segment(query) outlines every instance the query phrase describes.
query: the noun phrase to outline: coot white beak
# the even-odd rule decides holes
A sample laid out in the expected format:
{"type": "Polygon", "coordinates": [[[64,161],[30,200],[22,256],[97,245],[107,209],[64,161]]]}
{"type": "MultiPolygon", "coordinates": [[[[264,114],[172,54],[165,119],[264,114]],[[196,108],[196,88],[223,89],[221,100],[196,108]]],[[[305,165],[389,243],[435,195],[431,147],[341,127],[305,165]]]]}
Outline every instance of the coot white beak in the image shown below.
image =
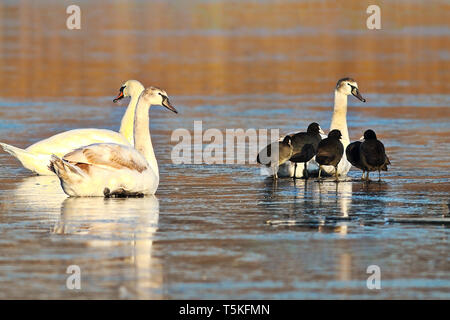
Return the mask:
{"type": "Polygon", "coordinates": [[[319,125],[319,133],[325,135],[325,134],[321,127],[319,125]]]}

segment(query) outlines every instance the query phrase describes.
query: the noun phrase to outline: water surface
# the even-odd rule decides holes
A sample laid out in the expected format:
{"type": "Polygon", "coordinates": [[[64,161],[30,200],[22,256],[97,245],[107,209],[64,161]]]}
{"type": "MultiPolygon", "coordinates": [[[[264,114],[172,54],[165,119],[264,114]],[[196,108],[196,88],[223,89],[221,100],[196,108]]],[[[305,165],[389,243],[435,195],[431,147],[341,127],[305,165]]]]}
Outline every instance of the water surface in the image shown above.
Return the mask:
{"type": "Polygon", "coordinates": [[[0,141],[23,147],[67,129],[87,127],[117,129],[128,101],[115,106],[111,101],[124,81],[131,78],[166,89],[180,113],[176,116],[157,106],[151,110],[151,132],[162,179],[156,196],[138,199],[90,199],[66,198],[56,178],[32,176],[9,155],[0,152],[0,298],[204,299],[208,298],[267,299],[331,298],[422,299],[450,299],[449,225],[386,223],[387,218],[439,218],[448,213],[450,182],[450,94],[447,3],[437,1],[390,1],[382,4],[382,30],[370,31],[365,28],[365,4],[355,0],[338,7],[334,1],[205,1],[176,2],[117,1],[111,4],[81,2],[83,19],[81,31],[65,30],[65,2],[20,3],[5,1],[0,6],[0,141]],[[348,116],[350,139],[357,140],[368,127],[376,130],[393,164],[380,183],[361,183],[356,169],[341,183],[282,179],[276,183],[260,175],[259,166],[252,164],[215,165],[173,164],[169,157],[175,143],[170,141],[171,132],[179,127],[193,130],[193,121],[203,120],[203,129],[252,128],[279,128],[281,133],[304,129],[314,120],[328,130],[332,113],[333,89],[337,80],[347,75],[355,78],[368,102],[364,104],[350,97],[348,116]],[[66,289],[67,266],[79,265],[82,272],[82,290],[66,289]],[[369,290],[366,285],[368,265],[379,265],[382,274],[381,290],[369,290]],[[270,225],[274,220],[296,220],[295,224],[270,225]]]}

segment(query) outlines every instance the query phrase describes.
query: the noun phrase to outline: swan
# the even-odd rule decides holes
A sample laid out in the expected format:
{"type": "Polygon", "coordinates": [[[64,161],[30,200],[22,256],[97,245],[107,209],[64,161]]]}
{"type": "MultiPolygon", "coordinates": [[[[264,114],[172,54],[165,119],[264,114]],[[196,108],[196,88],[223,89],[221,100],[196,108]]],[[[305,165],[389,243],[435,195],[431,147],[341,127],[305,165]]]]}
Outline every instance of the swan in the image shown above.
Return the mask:
{"type": "Polygon", "coordinates": [[[35,143],[25,149],[19,148],[0,142],[0,145],[4,151],[18,159],[25,168],[39,175],[55,175],[48,168],[49,163],[52,153],[60,157],[77,148],[94,143],[109,142],[128,145],[133,144],[133,133],[134,113],[139,96],[144,89],[143,85],[138,80],[128,80],[121,86],[119,95],[113,101],[115,102],[125,97],[131,96],[130,102],[122,119],[119,133],[111,130],[90,128],[82,129],[75,129],[60,133],[35,143]]]}
{"type": "Polygon", "coordinates": [[[64,192],[70,196],[101,196],[110,197],[151,195],[155,193],[159,183],[159,171],[152,144],[149,129],[149,109],[151,105],[161,105],[178,114],[176,109],[171,105],[165,91],[155,87],[149,87],[142,92],[135,110],[134,127],[134,148],[128,145],[123,145],[115,143],[101,143],[93,144],[79,148],[65,155],[61,158],[52,154],[49,167],[59,178],[64,192]]]}
{"type": "MultiPolygon", "coordinates": [[[[345,149],[350,143],[347,124],[347,96],[352,95],[361,101],[366,102],[360,93],[357,82],[351,78],[347,77],[339,80],[335,88],[334,109],[330,126],[330,131],[336,129],[340,131],[342,135],[341,141],[345,149]]],[[[280,166],[278,174],[281,177],[293,177],[294,173],[294,166],[292,162],[288,161],[280,166]]],[[[345,153],[338,165],[337,172],[338,176],[345,176],[351,168],[351,164],[347,159],[345,153]]],[[[309,174],[318,170],[318,165],[314,158],[308,163],[307,169],[309,174]]],[[[331,176],[334,172],[335,168],[332,166],[322,166],[322,170],[331,176]]],[[[301,169],[297,171],[297,178],[303,177],[303,164],[299,164],[301,169]]],[[[322,134],[322,138],[326,138],[326,136],[322,134]]]]}

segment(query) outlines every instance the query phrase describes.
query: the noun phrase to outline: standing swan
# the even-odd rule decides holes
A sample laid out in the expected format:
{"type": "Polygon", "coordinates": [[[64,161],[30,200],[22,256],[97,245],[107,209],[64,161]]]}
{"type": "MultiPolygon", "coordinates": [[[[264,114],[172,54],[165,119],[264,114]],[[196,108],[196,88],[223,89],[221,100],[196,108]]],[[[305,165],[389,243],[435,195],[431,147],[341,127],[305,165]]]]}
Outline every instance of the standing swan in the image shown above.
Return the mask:
{"type": "MultiPolygon", "coordinates": [[[[358,85],[354,79],[348,77],[339,80],[336,86],[335,93],[334,110],[330,126],[330,130],[338,129],[342,135],[341,142],[345,150],[350,143],[347,124],[347,96],[352,95],[361,101],[366,102],[359,92],[358,85]]],[[[337,168],[337,174],[343,176],[347,174],[351,167],[351,163],[346,158],[345,152],[337,168]]],[[[322,169],[330,175],[334,173],[335,169],[333,166],[322,166],[322,169]]]]}
{"type": "MultiPolygon", "coordinates": [[[[337,129],[341,132],[342,136],[341,141],[345,149],[350,142],[349,137],[347,123],[347,96],[352,95],[359,99],[361,102],[366,102],[359,92],[358,85],[354,79],[346,77],[348,78],[343,78],[338,81],[334,92],[335,96],[334,101],[334,110],[330,126],[330,130],[337,129]]],[[[294,171],[294,165],[289,161],[288,161],[280,167],[279,176],[293,177],[294,171]]],[[[352,166],[347,160],[345,154],[339,163],[337,171],[338,175],[346,175],[352,166]]],[[[317,164],[313,159],[308,164],[308,172],[312,172],[318,170],[317,164]]],[[[322,166],[322,170],[331,175],[334,174],[335,168],[332,166],[322,166]]],[[[297,170],[297,177],[303,177],[303,166],[301,170],[297,170]]]]}
{"type": "Polygon", "coordinates": [[[56,155],[60,157],[73,150],[82,146],[97,143],[109,142],[122,144],[133,145],[134,113],[139,96],[144,89],[143,85],[139,81],[133,80],[129,80],[121,86],[119,96],[113,100],[115,102],[124,97],[130,96],[131,100],[121,122],[120,133],[111,130],[90,128],[84,129],[76,129],[57,134],[44,140],[37,142],[25,149],[22,149],[0,142],[2,148],[20,161],[24,167],[40,175],[54,175],[48,168],[52,154],[56,155]]]}
{"type": "Polygon", "coordinates": [[[62,159],[53,154],[49,168],[59,177],[64,192],[70,196],[137,196],[155,194],[159,183],[159,171],[152,144],[149,129],[149,109],[151,105],[161,105],[176,113],[176,109],[171,105],[165,91],[154,87],[149,87],[142,92],[135,111],[134,126],[134,147],[112,143],[101,143],[84,146],[65,155],[62,159]]]}

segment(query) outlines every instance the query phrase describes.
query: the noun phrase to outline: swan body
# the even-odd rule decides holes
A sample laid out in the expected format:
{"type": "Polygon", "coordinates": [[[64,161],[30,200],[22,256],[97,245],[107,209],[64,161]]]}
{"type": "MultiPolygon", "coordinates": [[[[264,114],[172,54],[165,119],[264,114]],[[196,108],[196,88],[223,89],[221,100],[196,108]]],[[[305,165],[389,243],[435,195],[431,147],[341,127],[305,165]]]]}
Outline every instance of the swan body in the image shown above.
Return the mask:
{"type": "Polygon", "coordinates": [[[54,170],[60,179],[64,192],[70,196],[82,196],[86,197],[105,196],[120,196],[126,193],[135,195],[154,194],[159,184],[159,177],[148,164],[144,157],[135,149],[129,146],[111,143],[102,143],[91,145],[77,149],[65,155],[62,159],[53,155],[51,161],[54,170]]]}
{"type": "MultiPolygon", "coordinates": [[[[350,78],[343,78],[338,81],[335,89],[334,108],[333,114],[330,126],[330,131],[336,129],[340,131],[342,135],[341,142],[345,149],[350,142],[349,137],[347,123],[347,96],[352,95],[364,103],[366,101],[361,95],[358,88],[358,85],[354,79],[350,78]]],[[[345,176],[351,168],[350,162],[346,158],[345,152],[337,168],[337,174],[340,176],[345,176]]],[[[294,166],[292,162],[288,161],[279,168],[279,176],[293,177],[294,173],[294,166]]],[[[307,169],[309,174],[319,171],[319,167],[314,157],[312,160],[307,163],[307,169]]],[[[335,168],[332,166],[325,166],[321,166],[323,172],[325,172],[330,175],[334,174],[335,168]]],[[[303,172],[304,164],[298,164],[299,166],[296,172],[296,177],[299,178],[303,177],[303,172]]],[[[322,135],[323,140],[326,136],[322,135]]]]}
{"type": "Polygon", "coordinates": [[[130,96],[131,100],[124,115],[121,123],[120,132],[116,132],[111,130],[90,128],[82,129],[75,129],[60,133],[48,138],[35,143],[27,148],[23,149],[0,142],[0,146],[7,152],[19,160],[23,167],[40,175],[51,175],[55,174],[48,168],[52,154],[61,157],[73,150],[86,145],[97,143],[113,143],[127,145],[133,145],[134,113],[139,96],[144,89],[141,83],[135,80],[129,80],[121,87],[119,96],[113,101],[116,101],[126,96],[130,96]]]}
{"type": "Polygon", "coordinates": [[[65,155],[61,158],[52,154],[49,167],[59,178],[64,192],[70,196],[103,196],[107,197],[118,196],[135,196],[150,195],[156,192],[159,182],[159,171],[152,145],[149,129],[149,119],[148,112],[151,105],[161,105],[176,113],[175,109],[170,103],[165,91],[151,86],[142,92],[135,110],[134,127],[134,147],[127,145],[112,143],[105,143],[93,144],[79,148],[65,155]]]}

